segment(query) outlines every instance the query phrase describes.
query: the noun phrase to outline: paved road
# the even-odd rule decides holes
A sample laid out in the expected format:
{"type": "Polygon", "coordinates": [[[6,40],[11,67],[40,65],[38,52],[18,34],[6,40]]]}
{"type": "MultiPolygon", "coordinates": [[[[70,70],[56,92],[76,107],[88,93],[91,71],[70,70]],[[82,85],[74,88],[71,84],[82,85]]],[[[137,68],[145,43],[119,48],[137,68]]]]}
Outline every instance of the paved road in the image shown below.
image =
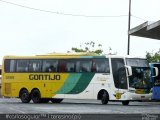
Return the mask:
{"type": "Polygon", "coordinates": [[[160,120],[160,102],[131,102],[129,106],[124,106],[119,102],[109,102],[108,105],[101,105],[100,101],[94,100],[69,100],[65,99],[62,103],[58,104],[49,103],[47,104],[35,104],[31,102],[31,103],[27,104],[21,103],[20,99],[12,98],[0,98],[0,120],[2,119],[9,120],[37,120],[37,118],[41,120],[125,120],[160,120]]]}
{"type": "Polygon", "coordinates": [[[129,106],[124,106],[120,103],[122,102],[109,102],[108,105],[101,105],[100,101],[94,100],[64,100],[62,103],[58,104],[49,103],[41,104],[35,104],[31,102],[32,103],[27,104],[21,103],[22,102],[18,99],[14,98],[0,98],[0,114],[15,113],[25,114],[36,113],[41,113],[52,114],[63,113],[61,114],[69,113],[74,114],[72,113],[79,114],[160,114],[160,102],[131,102],[129,106]]]}

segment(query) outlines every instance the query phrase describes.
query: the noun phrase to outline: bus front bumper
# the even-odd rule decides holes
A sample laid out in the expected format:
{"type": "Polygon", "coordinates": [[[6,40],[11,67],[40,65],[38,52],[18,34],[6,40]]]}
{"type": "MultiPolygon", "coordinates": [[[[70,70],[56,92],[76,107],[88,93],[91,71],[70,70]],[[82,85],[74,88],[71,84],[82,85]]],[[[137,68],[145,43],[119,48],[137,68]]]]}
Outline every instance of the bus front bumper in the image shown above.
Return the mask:
{"type": "Polygon", "coordinates": [[[131,93],[127,92],[126,94],[122,95],[122,100],[126,100],[137,101],[146,101],[151,100],[152,93],[151,95],[151,93],[147,94],[141,94],[131,93]]]}

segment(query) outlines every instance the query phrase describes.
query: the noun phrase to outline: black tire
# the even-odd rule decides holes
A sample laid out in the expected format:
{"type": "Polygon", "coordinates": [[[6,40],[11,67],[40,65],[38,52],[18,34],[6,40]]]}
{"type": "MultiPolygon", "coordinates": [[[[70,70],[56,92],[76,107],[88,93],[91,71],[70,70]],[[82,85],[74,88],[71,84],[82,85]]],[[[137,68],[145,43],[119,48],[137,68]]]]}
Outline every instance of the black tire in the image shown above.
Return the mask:
{"type": "Polygon", "coordinates": [[[31,98],[34,104],[35,103],[41,103],[41,95],[39,90],[37,89],[36,89],[32,91],[31,94],[31,98]]]}
{"type": "Polygon", "coordinates": [[[101,101],[102,104],[107,104],[109,100],[109,96],[107,92],[105,90],[102,92],[101,101]]]}
{"type": "Polygon", "coordinates": [[[51,102],[54,103],[60,103],[64,100],[62,99],[58,99],[55,98],[51,99],[51,102]]]}
{"type": "Polygon", "coordinates": [[[47,103],[51,100],[46,98],[41,98],[41,101],[39,102],[43,103],[47,103]]]}
{"type": "Polygon", "coordinates": [[[125,101],[122,101],[122,104],[125,105],[129,105],[129,100],[125,101]]]}
{"type": "Polygon", "coordinates": [[[23,104],[24,103],[29,103],[31,99],[30,95],[28,91],[29,90],[24,89],[20,91],[20,98],[23,104]]]}

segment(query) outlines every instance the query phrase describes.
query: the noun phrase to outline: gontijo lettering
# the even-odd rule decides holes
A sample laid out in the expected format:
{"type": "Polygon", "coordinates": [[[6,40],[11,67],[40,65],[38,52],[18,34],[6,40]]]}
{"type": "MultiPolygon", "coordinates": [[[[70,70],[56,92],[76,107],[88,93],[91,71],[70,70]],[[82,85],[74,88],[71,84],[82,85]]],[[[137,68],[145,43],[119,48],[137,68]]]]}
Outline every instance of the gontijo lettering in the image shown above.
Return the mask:
{"type": "Polygon", "coordinates": [[[46,75],[42,74],[30,74],[29,76],[29,80],[60,80],[61,76],[60,75],[56,75],[44,74],[46,75]]]}

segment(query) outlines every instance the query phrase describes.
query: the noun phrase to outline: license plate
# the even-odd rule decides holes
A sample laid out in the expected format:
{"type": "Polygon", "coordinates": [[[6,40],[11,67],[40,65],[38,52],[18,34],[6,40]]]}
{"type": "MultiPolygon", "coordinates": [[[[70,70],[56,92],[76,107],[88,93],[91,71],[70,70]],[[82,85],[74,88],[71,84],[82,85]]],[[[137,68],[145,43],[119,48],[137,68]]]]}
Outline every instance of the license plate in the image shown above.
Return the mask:
{"type": "Polygon", "coordinates": [[[145,97],[146,96],[141,96],[141,99],[144,99],[145,97]]]}

